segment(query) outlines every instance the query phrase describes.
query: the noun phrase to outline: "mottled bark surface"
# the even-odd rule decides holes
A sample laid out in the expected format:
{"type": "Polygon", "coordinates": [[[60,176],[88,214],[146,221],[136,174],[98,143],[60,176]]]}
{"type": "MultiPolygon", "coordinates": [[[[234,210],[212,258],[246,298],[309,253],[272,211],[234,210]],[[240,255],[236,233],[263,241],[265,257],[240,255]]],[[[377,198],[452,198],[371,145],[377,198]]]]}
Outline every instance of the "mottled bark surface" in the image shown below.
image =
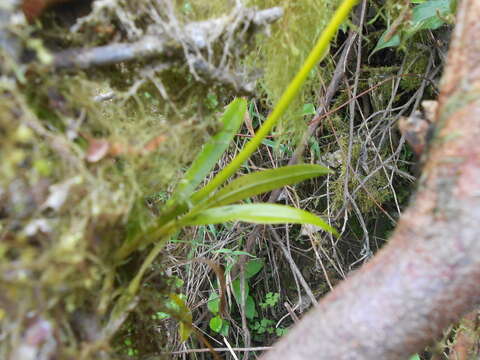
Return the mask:
{"type": "Polygon", "coordinates": [[[479,327],[478,308],[476,310],[466,315],[462,320],[456,332],[454,342],[450,348],[449,355],[449,360],[462,360],[477,359],[480,357],[479,344],[479,332],[478,334],[479,327]]]}
{"type": "Polygon", "coordinates": [[[480,48],[480,22],[480,0],[462,0],[459,5],[456,28],[452,42],[439,100],[438,127],[415,197],[401,219],[388,245],[377,254],[373,260],[335,289],[268,353],[263,356],[262,360],[286,359],[403,359],[420,350],[441,334],[443,329],[480,303],[480,48]]]}

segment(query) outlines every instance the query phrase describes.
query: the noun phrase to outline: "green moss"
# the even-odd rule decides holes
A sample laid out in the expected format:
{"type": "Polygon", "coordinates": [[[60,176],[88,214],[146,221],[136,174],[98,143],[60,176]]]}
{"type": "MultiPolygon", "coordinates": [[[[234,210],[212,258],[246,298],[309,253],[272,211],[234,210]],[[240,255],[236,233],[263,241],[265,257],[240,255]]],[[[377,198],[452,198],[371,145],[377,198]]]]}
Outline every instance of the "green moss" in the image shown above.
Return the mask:
{"type": "MultiPolygon", "coordinates": [[[[300,68],[340,1],[336,0],[279,1],[267,0],[253,0],[249,3],[263,9],[274,6],[281,6],[284,10],[284,15],[277,23],[272,26],[270,36],[263,36],[256,53],[252,54],[248,60],[253,66],[265,70],[260,84],[261,90],[266,96],[268,102],[267,106],[271,108],[278,100],[286,87],[300,68]]],[[[280,142],[286,142],[290,140],[296,141],[306,128],[307,123],[302,114],[303,105],[309,103],[317,104],[319,96],[323,93],[323,87],[327,85],[334,67],[327,56],[322,62],[312,73],[302,88],[301,93],[297,99],[289,108],[286,114],[277,127],[276,132],[280,137],[280,142]]]]}
{"type": "Polygon", "coordinates": [[[402,88],[408,91],[416,91],[421,85],[424,80],[423,75],[426,73],[428,66],[430,54],[430,51],[421,46],[421,39],[425,34],[417,34],[411,39],[412,43],[418,42],[416,51],[409,50],[405,52],[405,63],[409,73],[414,74],[418,74],[418,76],[407,76],[403,78],[401,84],[402,88]]]}

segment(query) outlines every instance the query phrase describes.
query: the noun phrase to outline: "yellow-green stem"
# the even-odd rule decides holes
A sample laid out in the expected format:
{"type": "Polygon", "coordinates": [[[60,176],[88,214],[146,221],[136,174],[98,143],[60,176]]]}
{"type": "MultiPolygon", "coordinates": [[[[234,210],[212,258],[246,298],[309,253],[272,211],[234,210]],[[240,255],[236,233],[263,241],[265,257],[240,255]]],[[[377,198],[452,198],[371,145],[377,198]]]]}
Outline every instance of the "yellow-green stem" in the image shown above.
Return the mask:
{"type": "Polygon", "coordinates": [[[115,252],[114,259],[118,262],[124,259],[134,251],[138,249],[139,246],[148,244],[152,242],[156,239],[161,242],[165,239],[170,237],[173,233],[177,231],[178,223],[176,220],[174,220],[158,228],[158,225],[149,228],[149,230],[143,232],[136,238],[124,243],[119,249],[115,252]],[[144,238],[148,237],[147,242],[144,238]]]}
{"type": "Polygon", "coordinates": [[[133,280],[130,283],[128,289],[128,294],[132,295],[136,294],[137,291],[140,285],[141,280],[145,272],[160,252],[164,247],[166,243],[165,239],[162,241],[158,242],[150,252],[147,257],[144,261],[140,269],[133,280]]]}

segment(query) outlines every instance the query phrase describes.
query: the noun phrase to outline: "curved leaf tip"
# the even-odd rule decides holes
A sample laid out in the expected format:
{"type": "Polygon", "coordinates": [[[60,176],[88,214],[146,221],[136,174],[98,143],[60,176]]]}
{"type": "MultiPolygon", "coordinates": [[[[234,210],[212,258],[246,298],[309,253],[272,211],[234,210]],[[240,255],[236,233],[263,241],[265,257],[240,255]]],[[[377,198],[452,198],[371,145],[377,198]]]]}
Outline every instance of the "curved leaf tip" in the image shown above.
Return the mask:
{"type": "Polygon", "coordinates": [[[264,203],[259,204],[253,204],[231,205],[217,207],[208,209],[185,217],[182,221],[182,225],[198,225],[217,224],[229,221],[241,221],[254,223],[269,224],[291,223],[302,224],[312,224],[317,226],[328,232],[337,235],[337,231],[321,218],[307,211],[283,205],[264,203]]]}

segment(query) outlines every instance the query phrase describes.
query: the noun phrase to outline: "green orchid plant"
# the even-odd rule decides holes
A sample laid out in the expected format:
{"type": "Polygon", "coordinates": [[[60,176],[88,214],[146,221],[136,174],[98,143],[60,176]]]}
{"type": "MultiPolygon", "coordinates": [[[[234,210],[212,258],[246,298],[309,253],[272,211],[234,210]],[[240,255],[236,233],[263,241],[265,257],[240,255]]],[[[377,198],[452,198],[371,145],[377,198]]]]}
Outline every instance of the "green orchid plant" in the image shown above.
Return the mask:
{"type": "MultiPolygon", "coordinates": [[[[171,237],[186,226],[216,224],[232,221],[240,221],[267,224],[290,223],[315,225],[330,233],[336,234],[336,230],[318,216],[303,210],[287,206],[268,203],[244,204],[235,204],[246,199],[288,185],[330,173],[329,169],[323,166],[306,164],[287,166],[243,175],[224,185],[256,150],[294,99],[312,69],[324,55],[339,27],[345,20],[357,0],[344,0],[334,15],[306,60],[303,66],[289,85],[276,106],[256,134],[237,156],[208,183],[203,188],[197,189],[212,170],[229,146],[242,124],[247,107],[247,100],[240,98],[233,100],[226,109],[221,119],[223,127],[203,148],[161,211],[161,215],[146,229],[124,243],[114,255],[115,263],[122,263],[133,252],[154,243],[154,245],[134,278],[117,302],[112,314],[113,319],[125,310],[139,289],[143,275],[171,237]]],[[[180,335],[184,341],[192,331],[190,315],[189,321],[180,320],[180,335]]],[[[175,301],[179,307],[185,308],[184,301],[177,297],[175,301]]]]}

